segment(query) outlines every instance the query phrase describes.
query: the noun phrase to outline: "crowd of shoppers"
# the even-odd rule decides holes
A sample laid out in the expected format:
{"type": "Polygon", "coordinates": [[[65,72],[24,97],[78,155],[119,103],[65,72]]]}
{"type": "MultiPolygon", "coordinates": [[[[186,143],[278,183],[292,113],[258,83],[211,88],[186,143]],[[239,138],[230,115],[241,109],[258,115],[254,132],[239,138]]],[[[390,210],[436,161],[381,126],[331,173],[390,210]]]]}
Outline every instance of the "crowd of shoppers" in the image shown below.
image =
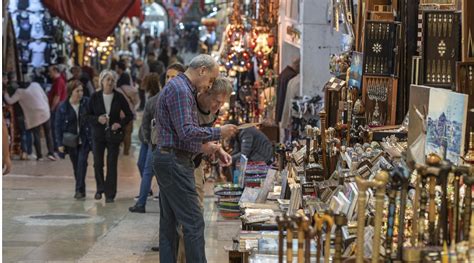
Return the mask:
{"type": "MultiPolygon", "coordinates": [[[[122,142],[124,155],[130,155],[133,124],[138,112],[143,111],[142,121],[139,130],[140,149],[137,164],[141,179],[139,194],[136,202],[128,211],[136,213],[145,213],[147,200],[153,193],[151,189],[152,179],[156,177],[159,188],[160,224],[160,246],[152,249],[160,251],[160,262],[206,262],[205,250],[203,209],[204,191],[204,159],[217,159],[221,166],[231,166],[234,158],[221,147],[219,140],[228,139],[238,134],[237,126],[229,123],[218,128],[213,127],[219,115],[220,108],[228,101],[233,89],[229,80],[219,76],[219,66],[210,55],[197,55],[185,68],[176,48],[162,44],[158,58],[155,50],[148,50],[146,60],[136,56],[132,61],[122,58],[113,62],[110,69],[103,70],[98,77],[78,66],[70,68],[71,77],[67,82],[65,71],[55,64],[48,69],[53,86],[48,93],[36,81],[17,84],[14,78],[7,78],[10,89],[4,89],[4,100],[11,104],[18,102],[23,114],[25,144],[28,145],[28,133],[33,139],[38,160],[42,159],[40,132],[43,128],[47,144],[49,160],[56,160],[56,154],[61,157],[68,156],[72,164],[75,181],[75,198],[83,201],[86,197],[86,177],[89,154],[92,150],[96,185],[95,200],[101,200],[104,194],[106,203],[113,203],[117,195],[117,164],[122,142]]],[[[10,169],[9,157],[4,155],[3,159],[6,170],[10,169]]],[[[29,153],[28,146],[22,151],[29,153]]]]}

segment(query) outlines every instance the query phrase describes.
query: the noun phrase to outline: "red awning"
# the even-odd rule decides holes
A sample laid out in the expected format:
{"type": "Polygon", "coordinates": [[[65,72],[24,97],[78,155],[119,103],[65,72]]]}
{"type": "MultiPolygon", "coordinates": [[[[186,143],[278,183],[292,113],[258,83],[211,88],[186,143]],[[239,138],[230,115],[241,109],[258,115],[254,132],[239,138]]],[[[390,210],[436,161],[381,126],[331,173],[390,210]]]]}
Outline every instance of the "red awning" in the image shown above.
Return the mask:
{"type": "Polygon", "coordinates": [[[130,18],[135,17],[140,18],[138,19],[142,22],[144,20],[144,16],[141,7],[141,0],[134,0],[134,1],[133,5],[129,8],[127,14],[126,12],[126,16],[130,18]]]}
{"type": "Polygon", "coordinates": [[[88,36],[97,38],[104,41],[113,31],[116,26],[134,3],[134,0],[43,0],[43,4],[51,11],[51,13],[61,18],[73,28],[88,36]]]}

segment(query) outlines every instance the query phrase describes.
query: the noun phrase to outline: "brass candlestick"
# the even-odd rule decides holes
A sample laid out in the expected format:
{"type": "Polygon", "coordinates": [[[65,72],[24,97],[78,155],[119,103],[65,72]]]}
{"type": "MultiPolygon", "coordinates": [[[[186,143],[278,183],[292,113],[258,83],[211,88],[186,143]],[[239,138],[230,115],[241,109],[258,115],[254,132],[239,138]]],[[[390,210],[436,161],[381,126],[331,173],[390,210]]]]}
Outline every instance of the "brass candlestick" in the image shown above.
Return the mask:
{"type": "Polygon", "coordinates": [[[419,223],[419,216],[418,218],[419,213],[417,213],[417,212],[419,208],[421,192],[422,191],[420,186],[421,180],[421,174],[416,169],[415,190],[415,194],[412,202],[413,214],[412,222],[411,241],[411,245],[414,247],[418,246],[418,240],[417,236],[419,223]]]}
{"type": "Polygon", "coordinates": [[[335,233],[335,240],[334,244],[335,250],[333,261],[335,263],[341,263],[342,261],[342,244],[343,240],[342,227],[343,226],[347,224],[347,219],[345,215],[341,214],[338,214],[334,216],[334,221],[336,226],[335,233]]]}
{"type": "MultiPolygon", "coordinates": [[[[393,183],[393,179],[392,182],[391,188],[388,193],[389,201],[388,209],[387,224],[386,241],[385,239],[386,259],[390,259],[392,255],[393,237],[395,220],[396,206],[396,198],[399,185],[393,183]]],[[[401,223],[401,221],[399,225],[403,224],[401,223]]]]}
{"type": "Polygon", "coordinates": [[[320,129],[317,127],[313,127],[312,136],[313,134],[313,158],[315,162],[315,163],[319,163],[319,151],[320,143],[318,142],[318,138],[321,134],[320,129]]]}
{"type": "Polygon", "coordinates": [[[466,186],[466,188],[464,200],[464,216],[463,220],[464,225],[463,230],[463,238],[467,241],[469,237],[470,220],[472,215],[472,186],[474,183],[474,168],[472,165],[469,170],[469,173],[464,175],[463,180],[466,186]]]}
{"type": "Polygon", "coordinates": [[[276,220],[278,227],[279,234],[278,237],[279,242],[277,243],[279,244],[278,251],[278,261],[279,263],[283,263],[283,254],[284,248],[283,250],[284,235],[283,233],[286,225],[288,224],[288,219],[286,214],[282,217],[278,216],[277,215],[276,220]]]}
{"type": "Polygon", "coordinates": [[[454,192],[453,219],[453,223],[451,227],[452,227],[453,236],[451,237],[452,243],[453,241],[457,243],[461,241],[460,228],[459,229],[460,221],[459,223],[460,215],[460,181],[461,177],[468,176],[469,172],[469,166],[454,166],[452,167],[452,171],[454,174],[454,192]]]}
{"type": "Polygon", "coordinates": [[[347,121],[346,140],[346,146],[349,147],[350,147],[350,134],[352,123],[352,113],[353,103],[352,96],[352,92],[348,91],[347,94],[347,121]]]}
{"type": "Polygon", "coordinates": [[[466,154],[463,159],[464,159],[465,162],[470,164],[474,164],[474,132],[472,131],[471,130],[470,135],[469,148],[467,153],[466,154]]]}
{"type": "Polygon", "coordinates": [[[327,128],[326,125],[326,121],[327,115],[325,111],[326,110],[322,110],[319,115],[320,115],[320,119],[321,127],[320,125],[321,135],[321,140],[322,158],[322,162],[323,172],[325,176],[325,178],[328,178],[329,174],[328,176],[327,153],[326,130],[327,128]]]}
{"type": "MultiPolygon", "coordinates": [[[[438,217],[438,227],[436,233],[436,238],[437,240],[440,236],[438,233],[441,232],[441,237],[441,241],[449,245],[451,241],[448,230],[448,202],[447,189],[448,177],[451,170],[451,165],[448,163],[443,161],[440,166],[438,178],[440,179],[440,183],[442,191],[440,214],[438,217]]],[[[439,242],[436,243],[439,244],[439,242]]]]}
{"type": "MultiPolygon", "coordinates": [[[[408,170],[401,167],[396,167],[391,173],[392,183],[396,184],[400,190],[400,197],[399,216],[397,244],[397,251],[395,259],[397,261],[401,261],[403,257],[403,246],[405,226],[404,222],[405,220],[405,214],[407,198],[407,194],[409,181],[409,174],[408,170]]],[[[388,257],[388,255],[390,254],[386,253],[388,257]]],[[[393,231],[392,234],[393,236],[393,231]]]]}
{"type": "Polygon", "coordinates": [[[389,175],[386,171],[381,171],[376,175],[375,180],[377,184],[376,188],[377,188],[375,196],[376,201],[375,202],[375,218],[374,235],[373,246],[372,263],[379,263],[380,251],[381,241],[382,225],[384,205],[384,198],[386,189],[386,185],[388,181],[389,175]]]}
{"type": "Polygon", "coordinates": [[[330,252],[331,232],[332,226],[334,223],[333,219],[330,215],[326,214],[321,215],[317,213],[315,213],[313,217],[317,236],[318,243],[317,244],[317,257],[316,262],[318,263],[320,262],[321,252],[322,226],[323,228],[324,223],[326,223],[327,230],[325,238],[326,238],[324,248],[324,262],[330,262],[329,260],[330,252]]]}
{"type": "Polygon", "coordinates": [[[311,142],[313,130],[311,126],[310,125],[306,125],[305,129],[306,135],[305,140],[306,138],[306,150],[305,163],[307,166],[310,162],[311,143],[311,142]]]}

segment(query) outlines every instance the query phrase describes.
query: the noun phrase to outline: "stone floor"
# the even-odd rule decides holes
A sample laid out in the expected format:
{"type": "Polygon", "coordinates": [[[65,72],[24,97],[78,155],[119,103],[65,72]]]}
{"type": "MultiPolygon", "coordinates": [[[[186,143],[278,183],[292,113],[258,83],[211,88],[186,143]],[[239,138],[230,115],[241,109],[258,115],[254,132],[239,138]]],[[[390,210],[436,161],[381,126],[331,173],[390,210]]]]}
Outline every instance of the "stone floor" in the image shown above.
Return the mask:
{"type": "MultiPolygon", "coordinates": [[[[92,169],[92,156],[90,156],[89,168],[86,181],[87,189],[87,197],[85,201],[77,201],[73,199],[74,191],[74,182],[70,160],[46,161],[14,161],[12,173],[3,177],[3,229],[3,262],[159,262],[158,252],[153,252],[149,249],[158,243],[159,210],[158,201],[149,199],[146,214],[137,214],[128,212],[128,207],[134,204],[134,197],[138,192],[140,180],[136,164],[138,145],[134,138],[134,151],[132,156],[119,156],[119,167],[118,192],[115,203],[105,204],[104,200],[97,201],[93,199],[95,191],[95,182],[92,169]]],[[[208,184],[205,202],[206,240],[206,251],[208,262],[228,262],[224,246],[231,244],[232,235],[239,230],[240,223],[236,221],[224,221],[219,219],[212,194],[212,185],[208,184]]],[[[156,181],[153,186],[156,191],[156,181]]]]}

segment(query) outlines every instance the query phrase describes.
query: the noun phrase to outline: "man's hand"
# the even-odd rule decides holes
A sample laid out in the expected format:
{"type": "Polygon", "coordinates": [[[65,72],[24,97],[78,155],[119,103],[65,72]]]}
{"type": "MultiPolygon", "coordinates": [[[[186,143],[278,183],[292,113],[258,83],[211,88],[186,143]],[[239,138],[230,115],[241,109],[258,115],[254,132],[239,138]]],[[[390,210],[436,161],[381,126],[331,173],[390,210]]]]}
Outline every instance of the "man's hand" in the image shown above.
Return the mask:
{"type": "Polygon", "coordinates": [[[218,154],[217,155],[219,159],[220,165],[223,167],[227,167],[231,165],[232,163],[232,159],[231,155],[226,152],[222,147],[220,147],[216,154],[218,154]]]}
{"type": "Polygon", "coordinates": [[[225,124],[227,125],[223,125],[220,129],[221,129],[221,137],[224,138],[229,138],[235,135],[238,131],[237,126],[235,125],[229,124],[225,124]]]}
{"type": "Polygon", "coordinates": [[[121,128],[121,125],[119,123],[116,123],[112,124],[111,128],[113,131],[117,130],[121,128]]]}
{"type": "Polygon", "coordinates": [[[105,125],[107,121],[107,117],[104,113],[104,115],[99,116],[98,121],[100,124],[105,125]]]}
{"type": "Polygon", "coordinates": [[[209,155],[213,154],[220,149],[220,145],[215,142],[208,142],[204,144],[202,144],[201,149],[204,154],[209,155]]]}
{"type": "Polygon", "coordinates": [[[60,153],[64,153],[65,151],[65,147],[64,146],[60,146],[59,145],[58,150],[60,153]]]}

